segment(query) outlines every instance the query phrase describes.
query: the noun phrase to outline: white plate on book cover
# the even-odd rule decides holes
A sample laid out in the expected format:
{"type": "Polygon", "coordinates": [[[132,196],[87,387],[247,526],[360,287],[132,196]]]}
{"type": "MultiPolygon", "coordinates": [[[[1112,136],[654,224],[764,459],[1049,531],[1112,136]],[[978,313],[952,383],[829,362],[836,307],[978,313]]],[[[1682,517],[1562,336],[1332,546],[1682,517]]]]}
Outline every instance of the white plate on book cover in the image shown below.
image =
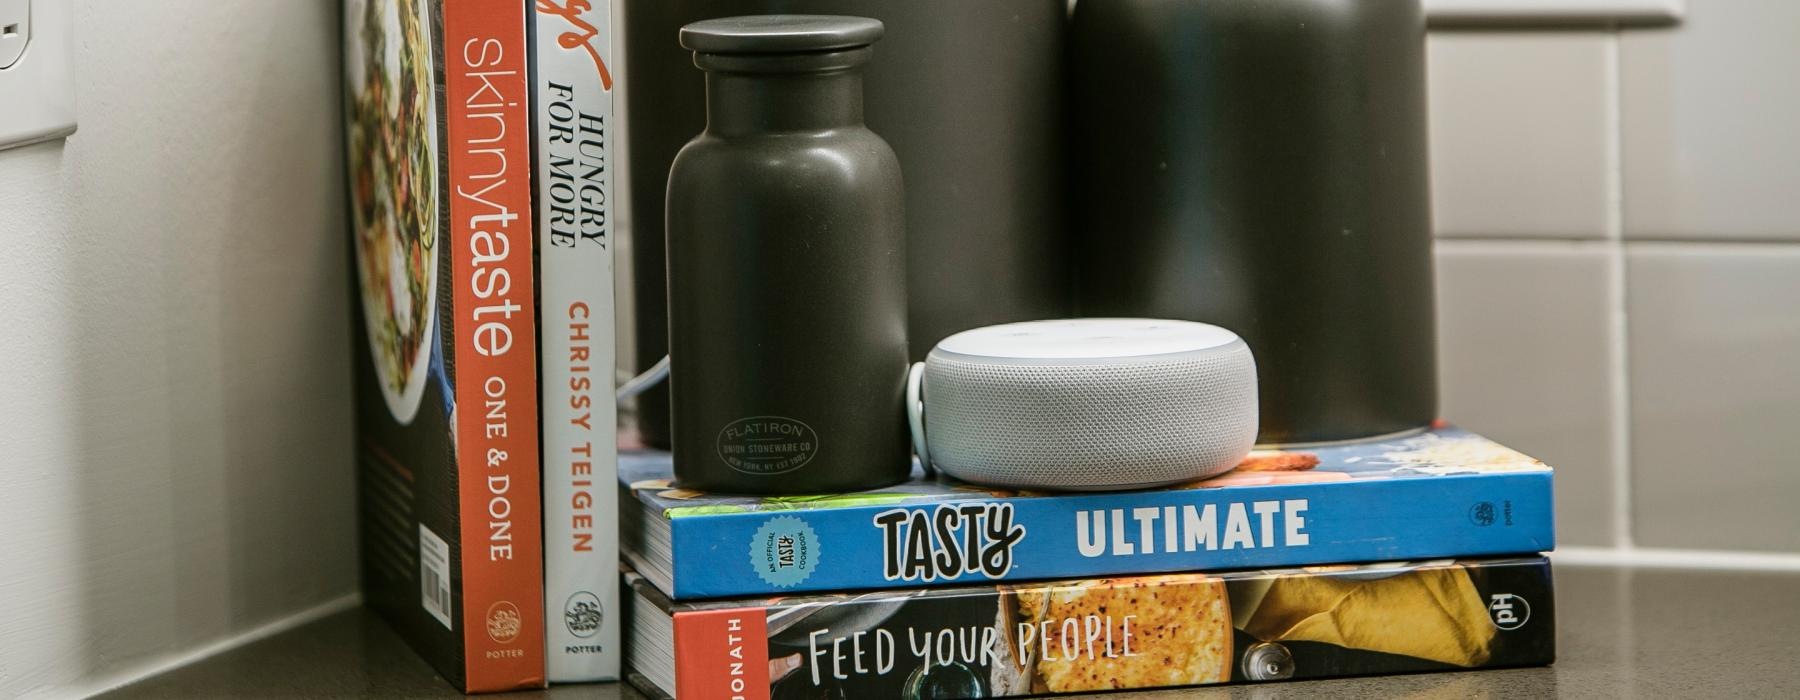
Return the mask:
{"type": "Polygon", "coordinates": [[[347,143],[359,292],[372,360],[386,405],[398,423],[408,424],[416,415],[425,392],[435,323],[438,262],[438,125],[435,100],[430,4],[424,0],[347,0],[344,11],[347,143]]]}

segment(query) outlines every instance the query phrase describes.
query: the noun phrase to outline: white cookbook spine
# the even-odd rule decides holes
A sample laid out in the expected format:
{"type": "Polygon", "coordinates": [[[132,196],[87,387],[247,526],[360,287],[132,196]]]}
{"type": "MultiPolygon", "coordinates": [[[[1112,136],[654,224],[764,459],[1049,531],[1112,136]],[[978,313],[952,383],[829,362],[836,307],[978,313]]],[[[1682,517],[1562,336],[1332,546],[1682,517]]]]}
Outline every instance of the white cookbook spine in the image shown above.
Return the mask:
{"type": "Polygon", "coordinates": [[[617,514],[615,406],[613,384],[615,338],[613,284],[614,77],[611,73],[613,0],[526,0],[535,18],[533,82],[542,323],[542,411],[547,679],[553,683],[618,679],[621,665],[617,514]]]}

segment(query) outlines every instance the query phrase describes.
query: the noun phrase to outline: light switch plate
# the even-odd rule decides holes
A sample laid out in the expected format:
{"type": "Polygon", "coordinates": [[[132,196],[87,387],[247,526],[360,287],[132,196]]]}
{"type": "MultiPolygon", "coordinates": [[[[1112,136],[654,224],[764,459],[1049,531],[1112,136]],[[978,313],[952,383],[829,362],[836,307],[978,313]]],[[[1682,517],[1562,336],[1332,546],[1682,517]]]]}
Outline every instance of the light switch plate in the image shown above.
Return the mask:
{"type": "Polygon", "coordinates": [[[70,0],[0,0],[0,65],[8,66],[0,70],[0,150],[67,137],[76,130],[73,78],[73,20],[70,0]]]}

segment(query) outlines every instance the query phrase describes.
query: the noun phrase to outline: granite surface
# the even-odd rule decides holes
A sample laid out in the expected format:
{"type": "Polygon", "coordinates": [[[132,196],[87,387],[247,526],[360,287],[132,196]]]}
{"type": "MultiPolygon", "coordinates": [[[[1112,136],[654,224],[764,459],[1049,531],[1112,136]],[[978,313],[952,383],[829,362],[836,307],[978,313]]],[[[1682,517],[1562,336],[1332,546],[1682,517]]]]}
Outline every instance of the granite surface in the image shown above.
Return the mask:
{"type": "MultiPolygon", "coordinates": [[[[1287,683],[1105,695],[1110,700],[1210,697],[1278,698],[1326,695],[1346,698],[1593,697],[1800,697],[1800,573],[1773,573],[1576,567],[1562,566],[1556,569],[1559,660],[1553,667],[1287,683]]],[[[454,697],[458,695],[377,618],[360,610],[347,612],[114,691],[109,698],[274,697],[307,698],[403,698],[454,697]]],[[[558,687],[549,691],[490,696],[500,698],[641,698],[636,692],[615,684],[558,687]]]]}

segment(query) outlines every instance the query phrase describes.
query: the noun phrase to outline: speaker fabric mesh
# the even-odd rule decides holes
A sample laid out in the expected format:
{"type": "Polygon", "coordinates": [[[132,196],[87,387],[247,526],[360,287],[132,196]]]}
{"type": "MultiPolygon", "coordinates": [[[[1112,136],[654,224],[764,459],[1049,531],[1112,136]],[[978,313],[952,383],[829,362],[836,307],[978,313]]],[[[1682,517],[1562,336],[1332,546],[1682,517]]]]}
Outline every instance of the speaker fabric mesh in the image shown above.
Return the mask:
{"type": "Polygon", "coordinates": [[[1124,489],[1200,479],[1233,468],[1250,451],[1257,433],[1257,390],[1252,352],[1240,339],[1215,348],[1162,355],[1092,360],[1045,361],[963,356],[938,350],[929,354],[924,371],[925,433],[932,462],[951,476],[973,482],[1019,487],[1086,490],[1124,489]]]}

